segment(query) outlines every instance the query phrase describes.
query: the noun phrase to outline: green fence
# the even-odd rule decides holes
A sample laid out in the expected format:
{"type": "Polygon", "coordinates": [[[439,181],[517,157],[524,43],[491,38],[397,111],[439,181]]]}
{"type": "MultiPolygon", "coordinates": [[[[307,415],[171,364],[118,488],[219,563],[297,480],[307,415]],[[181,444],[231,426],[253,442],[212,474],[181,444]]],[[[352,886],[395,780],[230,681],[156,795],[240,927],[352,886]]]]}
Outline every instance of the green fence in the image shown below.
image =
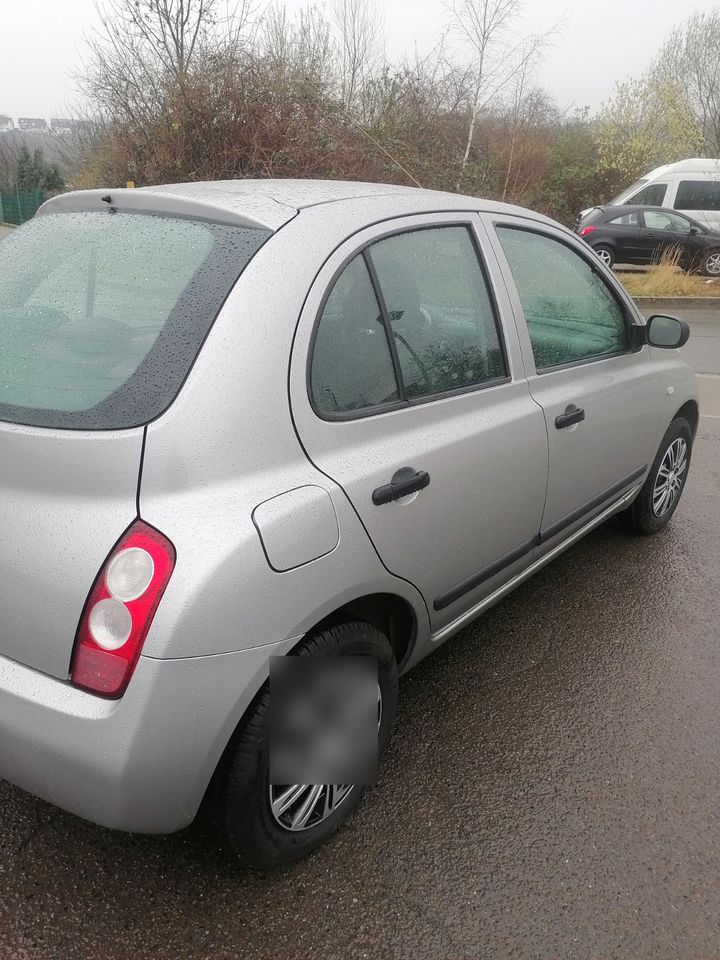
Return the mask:
{"type": "Polygon", "coordinates": [[[12,192],[0,192],[0,222],[19,225],[32,218],[45,199],[43,191],[21,192],[14,191],[12,192]]]}

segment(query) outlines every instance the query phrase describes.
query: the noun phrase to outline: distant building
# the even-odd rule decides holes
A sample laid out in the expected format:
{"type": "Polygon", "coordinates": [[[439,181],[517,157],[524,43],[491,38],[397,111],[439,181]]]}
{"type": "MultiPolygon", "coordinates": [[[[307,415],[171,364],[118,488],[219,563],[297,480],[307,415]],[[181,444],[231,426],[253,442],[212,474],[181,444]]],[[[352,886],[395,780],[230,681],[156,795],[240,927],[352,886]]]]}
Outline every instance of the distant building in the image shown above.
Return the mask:
{"type": "Polygon", "coordinates": [[[48,128],[47,121],[43,118],[36,118],[20,117],[18,120],[18,129],[22,131],[31,132],[47,132],[48,128]]]}
{"type": "Polygon", "coordinates": [[[14,129],[14,123],[12,118],[8,116],[4,115],[0,115],[0,133],[10,131],[14,129]]]}
{"type": "Polygon", "coordinates": [[[68,118],[50,118],[50,129],[53,134],[58,135],[67,135],[72,133],[75,128],[76,121],[68,118]]]}

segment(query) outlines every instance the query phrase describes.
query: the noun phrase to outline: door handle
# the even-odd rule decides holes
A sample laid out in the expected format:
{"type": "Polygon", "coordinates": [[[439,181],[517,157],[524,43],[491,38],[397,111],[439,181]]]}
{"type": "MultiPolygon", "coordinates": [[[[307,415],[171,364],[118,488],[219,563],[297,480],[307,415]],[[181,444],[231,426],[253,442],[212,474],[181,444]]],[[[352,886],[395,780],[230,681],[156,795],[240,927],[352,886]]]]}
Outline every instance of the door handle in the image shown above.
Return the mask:
{"type": "Polygon", "coordinates": [[[563,429],[580,422],[584,421],[585,417],[585,411],[577,407],[573,404],[568,405],[563,414],[558,415],[555,420],[555,425],[557,429],[563,429]]]}
{"type": "Polygon", "coordinates": [[[409,466],[398,470],[393,476],[390,483],[379,487],[373,491],[372,500],[375,505],[381,505],[395,501],[427,487],[430,482],[430,475],[425,471],[417,471],[409,466]]]}

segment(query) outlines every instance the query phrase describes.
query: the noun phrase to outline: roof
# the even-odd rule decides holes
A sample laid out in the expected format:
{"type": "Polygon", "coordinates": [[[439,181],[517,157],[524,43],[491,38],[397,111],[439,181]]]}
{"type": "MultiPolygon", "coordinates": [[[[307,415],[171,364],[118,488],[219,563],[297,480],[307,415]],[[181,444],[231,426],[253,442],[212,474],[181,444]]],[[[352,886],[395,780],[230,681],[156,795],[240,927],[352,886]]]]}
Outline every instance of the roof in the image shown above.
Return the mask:
{"type": "Polygon", "coordinates": [[[631,213],[648,211],[661,212],[669,214],[678,214],[684,218],[689,220],[693,220],[692,216],[682,211],[671,208],[645,204],[641,205],[635,204],[604,204],[591,208],[590,212],[600,211],[611,216],[626,215],[631,213]]]}
{"type": "Polygon", "coordinates": [[[655,169],[644,175],[642,179],[649,179],[679,172],[702,172],[716,174],[720,174],[720,159],[708,158],[690,158],[673,163],[663,165],[655,169]]]}
{"type": "MultiPolygon", "coordinates": [[[[273,179],[239,179],[233,180],[171,184],[130,189],[109,189],[71,192],[52,198],[40,208],[39,215],[67,211],[108,209],[109,205],[121,209],[191,216],[242,226],[277,230],[304,208],[352,199],[411,196],[415,201],[426,199],[429,208],[437,208],[439,198],[456,208],[459,200],[477,208],[479,199],[407,186],[346,181],[273,179]]],[[[487,203],[495,209],[513,210],[510,206],[487,203]]]]}

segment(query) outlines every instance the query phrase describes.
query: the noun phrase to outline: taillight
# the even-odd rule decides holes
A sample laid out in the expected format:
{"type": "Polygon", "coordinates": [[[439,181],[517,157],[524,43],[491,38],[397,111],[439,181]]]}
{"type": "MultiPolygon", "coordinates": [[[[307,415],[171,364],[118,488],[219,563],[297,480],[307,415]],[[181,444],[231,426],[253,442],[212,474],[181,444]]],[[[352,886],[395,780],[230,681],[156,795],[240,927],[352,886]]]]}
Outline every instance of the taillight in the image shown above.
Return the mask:
{"type": "Polygon", "coordinates": [[[584,237],[593,231],[597,230],[597,227],[593,225],[587,225],[589,226],[582,227],[579,232],[579,237],[584,237]]]}
{"type": "Polygon", "coordinates": [[[158,531],[141,521],[136,521],[129,529],[107,559],[97,579],[82,615],[76,640],[71,671],[71,680],[74,685],[108,698],[118,698],[122,696],[130,680],[155,613],[172,573],[175,562],[175,549],[169,540],[158,531]]]}

